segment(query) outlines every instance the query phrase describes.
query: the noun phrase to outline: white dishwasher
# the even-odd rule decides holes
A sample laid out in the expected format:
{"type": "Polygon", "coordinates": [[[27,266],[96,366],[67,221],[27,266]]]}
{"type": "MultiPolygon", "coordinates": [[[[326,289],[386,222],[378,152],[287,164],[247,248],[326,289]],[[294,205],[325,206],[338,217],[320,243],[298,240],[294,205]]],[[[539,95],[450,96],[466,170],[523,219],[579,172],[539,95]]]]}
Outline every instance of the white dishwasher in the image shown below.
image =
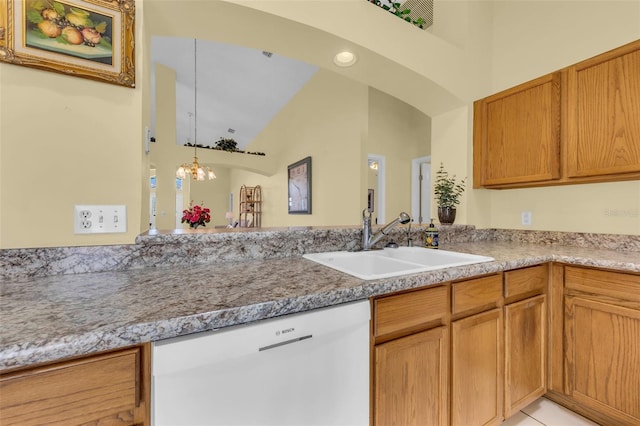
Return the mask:
{"type": "Polygon", "coordinates": [[[369,301],[360,301],[228,328],[155,342],[152,357],[152,423],[157,426],[240,425],[369,425],[369,330],[370,310],[369,301]]]}

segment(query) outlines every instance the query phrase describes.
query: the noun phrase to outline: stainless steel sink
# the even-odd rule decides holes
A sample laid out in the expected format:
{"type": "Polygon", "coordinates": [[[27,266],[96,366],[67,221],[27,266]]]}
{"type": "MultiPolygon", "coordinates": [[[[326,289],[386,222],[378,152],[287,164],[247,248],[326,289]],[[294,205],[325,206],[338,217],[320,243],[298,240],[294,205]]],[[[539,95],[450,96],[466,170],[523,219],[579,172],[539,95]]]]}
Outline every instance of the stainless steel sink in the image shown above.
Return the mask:
{"type": "Polygon", "coordinates": [[[452,267],[492,261],[496,259],[491,257],[441,250],[428,249],[420,247],[401,247],[397,248],[386,248],[382,250],[353,252],[342,251],[306,254],[302,257],[362,279],[367,280],[385,278],[452,267]]]}

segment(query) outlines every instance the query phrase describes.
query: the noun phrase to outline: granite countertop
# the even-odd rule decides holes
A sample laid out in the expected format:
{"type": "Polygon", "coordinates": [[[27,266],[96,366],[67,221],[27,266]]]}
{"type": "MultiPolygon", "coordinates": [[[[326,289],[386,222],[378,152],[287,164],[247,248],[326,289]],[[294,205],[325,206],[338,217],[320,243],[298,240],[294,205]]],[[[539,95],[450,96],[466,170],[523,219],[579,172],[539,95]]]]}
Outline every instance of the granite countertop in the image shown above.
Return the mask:
{"type": "Polygon", "coordinates": [[[367,282],[297,256],[266,260],[234,261],[182,267],[156,267],[122,271],[50,276],[21,281],[2,283],[0,303],[0,370],[25,366],[198,332],[205,331],[362,299],[399,290],[431,285],[448,281],[553,261],[625,271],[640,272],[640,254],[636,252],[574,247],[491,241],[442,245],[443,249],[493,256],[497,261],[367,282]]]}

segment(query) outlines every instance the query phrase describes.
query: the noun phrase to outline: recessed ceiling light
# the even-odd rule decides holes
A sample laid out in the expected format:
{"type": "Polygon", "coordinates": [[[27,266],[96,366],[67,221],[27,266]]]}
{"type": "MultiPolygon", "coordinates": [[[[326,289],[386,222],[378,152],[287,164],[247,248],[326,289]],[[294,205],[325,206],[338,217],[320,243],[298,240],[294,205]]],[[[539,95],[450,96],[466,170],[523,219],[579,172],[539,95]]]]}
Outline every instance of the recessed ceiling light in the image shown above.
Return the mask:
{"type": "Polygon", "coordinates": [[[335,55],[334,60],[334,62],[337,66],[344,67],[352,66],[357,60],[356,55],[351,52],[347,51],[343,51],[335,55]]]}

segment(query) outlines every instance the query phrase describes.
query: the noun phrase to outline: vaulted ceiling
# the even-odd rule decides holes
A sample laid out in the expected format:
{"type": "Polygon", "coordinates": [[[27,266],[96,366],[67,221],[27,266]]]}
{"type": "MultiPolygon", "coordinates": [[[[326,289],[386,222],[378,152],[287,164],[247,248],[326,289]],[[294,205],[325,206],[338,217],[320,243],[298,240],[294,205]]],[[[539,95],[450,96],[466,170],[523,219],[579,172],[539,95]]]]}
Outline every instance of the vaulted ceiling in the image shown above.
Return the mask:
{"type": "MultiPolygon", "coordinates": [[[[316,66],[260,50],[206,40],[196,40],[186,38],[153,36],[151,46],[151,59],[153,66],[158,63],[175,70],[176,109],[176,144],[185,144],[189,142],[211,147],[221,138],[233,138],[238,144],[238,148],[245,149],[261,131],[318,70],[316,66]],[[195,125],[197,121],[197,141],[195,125]]],[[[152,70],[152,135],[155,135],[155,81],[152,70]]]]}

